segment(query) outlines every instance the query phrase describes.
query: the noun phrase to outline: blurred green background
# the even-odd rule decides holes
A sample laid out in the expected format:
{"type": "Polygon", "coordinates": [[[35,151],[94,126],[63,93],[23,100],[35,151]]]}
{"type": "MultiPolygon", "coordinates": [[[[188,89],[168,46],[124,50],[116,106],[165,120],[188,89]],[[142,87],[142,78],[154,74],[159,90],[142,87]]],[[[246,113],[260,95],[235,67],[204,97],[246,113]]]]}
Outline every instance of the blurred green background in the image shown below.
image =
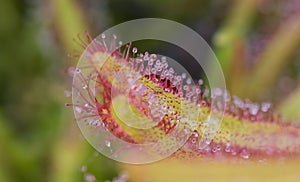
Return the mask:
{"type": "MultiPolygon", "coordinates": [[[[43,0],[0,0],[0,151],[0,181],[6,182],[23,181],[73,181],[93,181],[94,176],[99,181],[111,180],[122,172],[116,163],[95,152],[82,137],[74,119],[71,108],[66,108],[64,104],[72,101],[64,96],[64,90],[71,90],[71,79],[67,76],[66,71],[69,66],[76,65],[76,58],[69,58],[67,54],[79,54],[81,49],[73,40],[79,34],[83,35],[86,29],[94,37],[113,25],[132,19],[147,17],[153,17],[170,19],[186,25],[198,32],[213,48],[223,68],[228,88],[232,93],[244,98],[250,98],[256,102],[267,101],[274,103],[277,112],[290,119],[300,119],[300,115],[297,111],[300,101],[300,90],[298,86],[300,82],[300,0],[294,0],[184,0],[153,0],[149,1],[129,0],[43,0]]],[[[162,47],[148,47],[153,51],[162,47]]],[[[134,182],[134,176],[129,178],[134,182]]]]}

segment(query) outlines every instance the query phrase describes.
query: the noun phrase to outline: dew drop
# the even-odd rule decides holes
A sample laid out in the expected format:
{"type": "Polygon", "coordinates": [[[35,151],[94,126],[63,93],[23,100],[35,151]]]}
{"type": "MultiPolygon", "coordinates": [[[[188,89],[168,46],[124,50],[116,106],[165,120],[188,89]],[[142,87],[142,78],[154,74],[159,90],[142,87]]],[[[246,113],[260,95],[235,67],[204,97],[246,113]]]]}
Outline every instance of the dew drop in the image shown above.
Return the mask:
{"type": "Polygon", "coordinates": [[[258,113],[259,109],[259,105],[258,104],[254,104],[250,106],[249,110],[250,114],[255,115],[258,113]]]}
{"type": "Polygon", "coordinates": [[[203,84],[203,80],[201,78],[198,82],[199,85],[202,85],[203,84]]]}
{"type": "Polygon", "coordinates": [[[188,86],[186,85],[184,85],[183,88],[184,90],[188,90],[188,86]]]}
{"type": "Polygon", "coordinates": [[[105,144],[107,147],[111,147],[111,143],[108,139],[107,141],[106,139],[105,144]]]}
{"type": "Polygon", "coordinates": [[[148,53],[146,52],[143,59],[146,61],[150,60],[149,59],[148,53]]]}
{"type": "Polygon", "coordinates": [[[155,54],[151,54],[150,56],[150,60],[156,61],[155,60],[157,59],[157,55],[155,54]]]}
{"type": "Polygon", "coordinates": [[[196,143],[197,139],[195,138],[193,138],[192,141],[193,144],[196,143]]]}
{"type": "Polygon", "coordinates": [[[227,144],[225,148],[225,152],[229,153],[231,150],[231,148],[229,144],[227,144]]]}
{"type": "Polygon", "coordinates": [[[221,150],[221,145],[216,145],[215,148],[218,152],[219,151],[221,150]]]}
{"type": "Polygon", "coordinates": [[[199,135],[195,130],[193,133],[193,136],[197,138],[199,135]]]}
{"type": "Polygon", "coordinates": [[[93,127],[98,126],[100,125],[99,120],[90,120],[89,123],[89,125],[93,127]]]}
{"type": "Polygon", "coordinates": [[[233,96],[233,101],[235,105],[242,109],[244,109],[244,105],[245,105],[243,101],[239,98],[235,96],[233,96]]]}
{"type": "Polygon", "coordinates": [[[214,153],[218,152],[217,148],[215,147],[213,147],[212,152],[214,153]]]}
{"type": "Polygon", "coordinates": [[[271,105],[270,103],[262,103],[262,104],[261,108],[262,112],[266,112],[270,109],[271,105]]]}
{"type": "Polygon", "coordinates": [[[240,158],[241,157],[245,159],[247,159],[251,156],[250,155],[247,151],[246,149],[243,149],[240,154],[240,158]]]}
{"type": "Polygon", "coordinates": [[[82,112],[82,108],[81,107],[77,107],[76,105],[75,110],[77,113],[81,113],[82,112]]]}
{"type": "Polygon", "coordinates": [[[78,68],[76,68],[75,70],[75,74],[76,72],[77,74],[81,72],[82,71],[78,68]]]}
{"type": "Polygon", "coordinates": [[[187,84],[191,84],[191,78],[188,78],[186,81],[187,84]]]}
{"type": "Polygon", "coordinates": [[[137,53],[137,48],[135,46],[132,50],[133,53],[137,53]]]}
{"type": "Polygon", "coordinates": [[[148,63],[148,65],[152,66],[153,64],[153,59],[150,59],[148,63]]]}
{"type": "Polygon", "coordinates": [[[154,68],[152,68],[151,71],[151,73],[155,74],[157,70],[154,68]]]}
{"type": "Polygon", "coordinates": [[[104,39],[106,38],[105,34],[101,34],[101,38],[104,39]]]}
{"type": "Polygon", "coordinates": [[[175,74],[173,73],[175,72],[173,68],[170,68],[169,71],[171,74],[175,74]]]}

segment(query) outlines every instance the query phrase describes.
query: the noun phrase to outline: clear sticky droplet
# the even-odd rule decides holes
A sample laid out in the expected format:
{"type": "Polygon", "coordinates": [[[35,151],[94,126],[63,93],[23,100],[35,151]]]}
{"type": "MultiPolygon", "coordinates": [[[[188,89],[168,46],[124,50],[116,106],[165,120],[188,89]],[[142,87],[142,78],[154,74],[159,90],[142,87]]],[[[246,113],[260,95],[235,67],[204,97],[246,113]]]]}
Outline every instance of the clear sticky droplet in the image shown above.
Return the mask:
{"type": "Polygon", "coordinates": [[[135,46],[132,50],[133,53],[137,53],[137,48],[135,46]]]}
{"type": "Polygon", "coordinates": [[[78,113],[82,113],[82,108],[80,107],[75,107],[75,111],[78,113]]]}
{"type": "Polygon", "coordinates": [[[249,159],[250,155],[248,151],[245,149],[243,149],[240,154],[241,157],[245,159],[249,159]]]}
{"type": "Polygon", "coordinates": [[[107,147],[111,147],[111,143],[108,139],[107,141],[106,139],[105,144],[107,147]]]}

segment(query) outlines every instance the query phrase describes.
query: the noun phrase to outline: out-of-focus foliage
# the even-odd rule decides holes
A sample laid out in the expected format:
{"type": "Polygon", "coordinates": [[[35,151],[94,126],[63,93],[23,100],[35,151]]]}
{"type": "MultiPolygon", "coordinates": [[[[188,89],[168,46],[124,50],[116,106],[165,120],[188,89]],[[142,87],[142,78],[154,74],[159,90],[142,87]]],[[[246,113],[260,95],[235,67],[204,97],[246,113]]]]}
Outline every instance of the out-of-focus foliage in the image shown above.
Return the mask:
{"type": "MultiPolygon", "coordinates": [[[[80,19],[80,9],[75,1],[25,1],[12,0],[8,1],[0,1],[0,38],[1,42],[0,49],[0,144],[0,181],[83,181],[84,177],[79,168],[88,160],[93,151],[80,136],[70,110],[65,108],[64,103],[68,101],[64,98],[64,89],[67,89],[65,70],[71,63],[67,62],[67,52],[72,53],[73,49],[79,47],[72,41],[78,33],[82,33],[87,26],[84,21],[80,19]]],[[[99,179],[107,179],[117,175],[113,169],[107,168],[108,164],[93,171],[99,179]]]]}
{"type": "MultiPolygon", "coordinates": [[[[76,59],[67,58],[67,54],[77,54],[80,49],[72,40],[87,29],[95,36],[108,27],[127,20],[146,17],[154,17],[171,19],[187,25],[201,34],[215,49],[219,60],[224,69],[229,88],[233,94],[256,99],[255,101],[269,101],[274,102],[276,106],[283,105],[278,109],[287,117],[299,119],[299,113],[295,107],[299,105],[299,92],[290,95],[299,84],[300,57],[299,53],[300,21],[300,6],[298,0],[289,0],[285,1],[275,0],[218,0],[208,1],[189,0],[185,1],[177,0],[159,0],[145,1],[131,0],[127,1],[117,0],[106,0],[102,1],[94,0],[79,1],[73,0],[0,0],[0,155],[0,181],[10,182],[19,181],[84,181],[85,174],[92,173],[100,182],[117,176],[120,169],[116,168],[116,163],[99,155],[94,157],[94,151],[82,138],[72,115],[72,111],[63,105],[71,100],[64,97],[64,89],[70,89],[70,79],[66,74],[66,67],[76,64],[76,59]],[[82,172],[81,167],[87,165],[87,171],[82,172]],[[291,24],[284,24],[287,20],[291,24]],[[288,97],[287,101],[282,100],[288,97]]],[[[181,57],[170,50],[166,50],[174,56],[181,57]]],[[[149,47],[149,49],[164,49],[161,47],[149,47]]]]}

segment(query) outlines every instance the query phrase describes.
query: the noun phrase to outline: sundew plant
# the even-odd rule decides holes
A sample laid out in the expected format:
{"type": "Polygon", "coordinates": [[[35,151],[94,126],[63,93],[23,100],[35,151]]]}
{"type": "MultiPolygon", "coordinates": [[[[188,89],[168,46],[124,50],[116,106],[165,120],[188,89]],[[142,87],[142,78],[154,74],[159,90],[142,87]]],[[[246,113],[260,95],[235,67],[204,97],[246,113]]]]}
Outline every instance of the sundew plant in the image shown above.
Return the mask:
{"type": "Polygon", "coordinates": [[[25,1],[7,0],[0,3],[0,182],[38,181],[49,182],[178,182],[218,181],[223,182],[300,181],[300,133],[300,0],[126,0],[29,0],[25,1]],[[146,24],[131,25],[122,31],[107,31],[121,24],[145,19],[159,19],[165,22],[150,26],[146,24]],[[177,23],[190,30],[187,34],[184,28],[170,26],[167,22],[177,23]],[[150,38],[143,36],[158,32],[150,38]]]}
{"type": "MultiPolygon", "coordinates": [[[[293,160],[298,159],[300,150],[300,128],[298,122],[292,119],[284,118],[279,114],[275,112],[270,102],[254,102],[247,98],[241,98],[230,94],[230,91],[221,88],[209,89],[209,83],[204,79],[194,79],[185,72],[181,73],[176,71],[170,64],[170,58],[147,52],[141,52],[131,43],[124,45],[114,33],[109,40],[104,33],[95,40],[86,32],[86,42],[79,37],[79,44],[85,49],[76,68],[72,67],[67,71],[73,78],[73,103],[67,106],[73,106],[77,121],[85,137],[99,152],[117,161],[135,164],[141,164],[164,159],[164,161],[144,166],[122,166],[131,173],[132,180],[145,181],[154,179],[158,181],[175,181],[179,179],[163,175],[163,170],[170,171],[180,169],[185,165],[194,167],[179,175],[180,180],[197,179],[196,171],[208,164],[228,165],[234,168],[240,165],[249,167],[282,162],[294,168],[293,160]],[[209,114],[213,111],[222,115],[220,124],[209,114]],[[147,174],[150,170],[150,176],[143,176],[143,168],[147,174]],[[127,144],[120,143],[119,139],[126,142],[127,144]],[[100,134],[109,132],[111,135],[100,134]],[[219,98],[217,102],[212,101],[219,98]],[[186,178],[187,174],[192,175],[186,178]]],[[[94,181],[97,179],[92,177],[90,181],[94,181]]],[[[251,174],[254,169],[248,169],[251,174]]]]}
{"type": "MultiPolygon", "coordinates": [[[[194,80],[185,73],[179,74],[175,72],[173,68],[169,67],[167,58],[163,56],[159,60],[156,54],[146,53],[138,53],[138,49],[130,44],[124,46],[124,50],[111,51],[117,43],[117,38],[115,34],[112,43],[105,42],[105,34],[101,35],[102,41],[93,40],[86,32],[90,45],[86,49],[84,62],[76,68],[71,67],[68,72],[74,77],[73,90],[75,100],[73,104],[75,113],[80,113],[78,122],[93,126],[98,133],[97,128],[104,128],[123,140],[133,143],[153,142],[173,132],[181,120],[185,114],[200,113],[195,118],[200,123],[197,128],[193,128],[188,121],[177,132],[185,132],[184,130],[194,129],[185,145],[175,153],[173,157],[186,158],[193,157],[193,159],[215,157],[225,159],[233,157],[238,158],[258,160],[265,160],[269,158],[287,158],[299,155],[299,125],[292,120],[283,119],[279,115],[274,113],[270,102],[255,103],[248,99],[242,99],[232,95],[226,90],[216,89],[210,94],[209,88],[202,79],[194,80]],[[209,138],[210,133],[204,132],[212,128],[215,123],[207,118],[211,109],[226,111],[216,135],[209,138]],[[225,103],[219,102],[212,106],[210,101],[215,97],[224,97],[225,103]],[[147,130],[142,127],[148,127],[153,125],[153,130],[147,130]],[[186,105],[187,109],[182,111],[182,105],[186,105]],[[94,83],[95,90],[90,89],[94,83]],[[143,130],[135,127],[140,125],[143,130]],[[81,90],[87,90],[85,95],[81,90]],[[150,120],[144,120],[143,116],[150,120]],[[100,63],[104,64],[99,68],[100,63]],[[129,109],[125,106],[129,104],[129,109]]],[[[107,138],[104,143],[108,149],[115,140],[107,138]]],[[[179,140],[185,136],[178,133],[179,140]]],[[[83,46],[88,44],[81,41],[83,46]]],[[[159,144],[159,147],[168,147],[159,144]]],[[[164,145],[172,145],[170,142],[164,145]]]]}
{"type": "MultiPolygon", "coordinates": [[[[298,48],[300,36],[299,14],[296,7],[286,10],[280,18],[282,22],[267,35],[263,32],[259,32],[249,40],[242,39],[246,34],[247,26],[246,21],[250,19],[258,5],[251,1],[237,3],[232,9],[232,13],[225,24],[214,36],[215,51],[225,75],[227,89],[221,88],[211,89],[208,81],[203,73],[203,78],[197,79],[191,77],[186,71],[179,71],[171,64],[173,59],[149,51],[138,51],[147,49],[140,43],[138,47],[134,42],[123,45],[122,41],[118,40],[118,34],[109,35],[103,34],[96,38],[92,38],[87,32],[85,40],[79,40],[79,44],[83,47],[84,51],[80,58],[86,60],[76,67],[71,67],[68,71],[76,80],[73,84],[73,103],[68,105],[73,106],[77,121],[84,135],[97,151],[117,161],[136,161],[134,163],[148,157],[147,153],[164,160],[145,165],[118,164],[118,166],[126,173],[125,178],[115,180],[125,181],[129,180],[136,181],[245,181],[282,181],[286,180],[295,181],[300,177],[296,170],[299,162],[300,136],[297,107],[299,106],[299,89],[289,95],[291,90],[285,89],[279,90],[273,86],[279,78],[279,87],[290,87],[285,76],[280,75],[283,68],[290,65],[297,69],[297,60],[290,64],[287,61],[298,48]],[[175,137],[161,142],[157,145],[136,150],[135,144],[151,144],[175,135],[175,137]],[[216,122],[208,116],[213,111],[223,116],[220,123],[216,122]],[[113,137],[103,137],[99,141],[99,135],[102,131],[111,133],[113,137]],[[115,137],[129,143],[121,148],[115,137]],[[221,98],[222,102],[211,102],[216,98],[221,98]],[[191,116],[189,121],[182,120],[187,115],[191,116]],[[264,42],[255,41],[264,37],[264,42]],[[255,60],[249,63],[244,59],[255,60]]],[[[93,174],[89,181],[96,181],[97,174],[93,174]]]]}
{"type": "MultiPolygon", "coordinates": [[[[202,72],[202,77],[196,79],[189,75],[188,71],[176,69],[171,58],[148,51],[141,43],[137,47],[134,42],[123,45],[122,41],[118,39],[118,34],[109,35],[103,34],[96,38],[92,38],[87,32],[85,40],[79,37],[79,43],[84,50],[80,57],[80,63],[75,67],[71,67],[68,71],[73,78],[73,103],[68,105],[73,106],[77,121],[83,134],[89,142],[97,151],[110,158],[127,164],[118,164],[125,173],[125,178],[115,178],[116,181],[191,181],[248,181],[282,181],[287,179],[291,181],[297,181],[300,177],[296,170],[299,161],[300,149],[300,131],[297,110],[299,103],[298,91],[290,95],[284,96],[284,92],[291,92],[291,90],[281,91],[272,86],[278,78],[280,87],[284,87],[286,77],[281,78],[281,69],[288,65],[287,61],[291,56],[291,52],[297,50],[299,43],[299,15],[296,3],[294,8],[289,8],[285,10],[277,27],[268,33],[258,32],[249,40],[242,39],[247,33],[247,20],[250,20],[258,5],[262,8],[267,5],[252,1],[236,2],[227,21],[214,36],[215,50],[225,75],[227,88],[210,88],[210,83],[202,72]],[[212,111],[221,117],[221,122],[216,121],[210,114],[212,111]],[[143,165],[133,165],[129,163],[141,164],[151,162],[151,164],[143,165]],[[119,143],[119,138],[128,144],[119,143]],[[265,41],[260,42],[255,40],[261,38],[265,41]],[[100,133],[109,133],[112,135],[104,135],[100,133]],[[249,62],[244,59],[255,60],[249,62]],[[283,171],[287,176],[281,175],[283,171]]],[[[84,174],[89,177],[88,181],[96,181],[96,176],[84,174]]]]}

